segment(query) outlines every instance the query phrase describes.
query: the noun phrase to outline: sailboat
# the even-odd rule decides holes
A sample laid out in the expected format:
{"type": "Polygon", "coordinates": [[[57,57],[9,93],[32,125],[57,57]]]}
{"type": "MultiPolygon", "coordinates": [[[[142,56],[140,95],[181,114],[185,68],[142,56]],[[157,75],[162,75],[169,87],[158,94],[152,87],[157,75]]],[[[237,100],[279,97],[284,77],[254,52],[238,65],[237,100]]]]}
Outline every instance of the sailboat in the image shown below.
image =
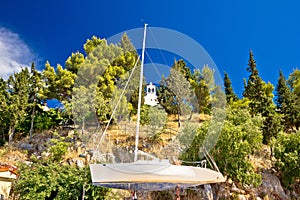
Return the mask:
{"type": "Polygon", "coordinates": [[[99,164],[90,164],[90,171],[93,185],[110,188],[140,191],[152,191],[171,190],[178,186],[181,188],[187,188],[205,184],[225,182],[225,179],[218,169],[214,170],[204,167],[199,167],[176,165],[170,163],[169,160],[160,160],[138,149],[139,139],[139,134],[141,102],[142,89],[143,71],[146,36],[147,24],[145,24],[144,31],[141,65],[139,92],[137,120],[135,142],[134,161],[130,163],[121,163],[99,164]],[[149,156],[152,159],[146,160],[138,160],[138,154],[149,156]]]}

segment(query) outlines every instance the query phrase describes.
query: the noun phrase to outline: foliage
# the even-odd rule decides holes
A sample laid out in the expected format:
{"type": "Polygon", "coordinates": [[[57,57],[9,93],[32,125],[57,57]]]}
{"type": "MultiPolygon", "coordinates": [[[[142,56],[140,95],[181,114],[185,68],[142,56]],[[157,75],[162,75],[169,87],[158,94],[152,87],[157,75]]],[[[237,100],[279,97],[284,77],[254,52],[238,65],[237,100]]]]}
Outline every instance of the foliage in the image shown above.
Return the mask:
{"type": "MultiPolygon", "coordinates": [[[[198,128],[194,125],[189,123],[185,123],[184,126],[180,132],[176,137],[180,143],[183,148],[185,149],[189,147],[189,146],[193,141],[196,135],[197,135],[198,139],[197,138],[196,144],[194,143],[193,145],[200,145],[204,142],[201,140],[205,139],[200,137],[199,136],[201,133],[200,129],[196,129],[198,128]]],[[[195,149],[200,149],[200,146],[199,146],[195,149]]]]}
{"type": "Polygon", "coordinates": [[[51,154],[51,159],[53,159],[53,161],[58,161],[58,162],[62,160],[64,155],[66,154],[68,146],[71,145],[67,142],[63,140],[66,138],[61,137],[63,138],[56,139],[52,139],[49,141],[53,144],[52,145],[49,149],[49,151],[51,154]]]}
{"type": "Polygon", "coordinates": [[[231,103],[230,102],[238,100],[238,98],[236,94],[234,92],[232,86],[231,81],[227,73],[224,73],[224,83],[225,89],[226,99],[227,103],[231,103]]]}
{"type": "Polygon", "coordinates": [[[80,66],[81,66],[85,59],[83,54],[79,52],[75,52],[77,53],[72,53],[71,56],[70,55],[65,63],[66,68],[67,70],[73,72],[71,73],[77,74],[79,70],[80,66]]]}
{"type": "MultiPolygon", "coordinates": [[[[217,165],[223,173],[231,178],[244,184],[258,186],[261,182],[261,176],[255,173],[254,169],[248,157],[261,147],[262,141],[262,133],[261,129],[262,123],[262,119],[258,116],[252,118],[248,110],[243,108],[244,104],[240,108],[228,108],[227,117],[217,143],[213,149],[212,154],[216,161],[217,165]]],[[[202,156],[203,147],[208,145],[206,143],[207,139],[211,133],[210,130],[214,128],[210,126],[220,126],[220,123],[209,124],[207,121],[200,129],[198,129],[196,137],[186,152],[182,155],[182,159],[190,161],[198,161],[202,156]]]]}
{"type": "Polygon", "coordinates": [[[220,85],[216,85],[213,91],[212,90],[211,98],[211,102],[212,110],[216,108],[221,109],[225,109],[227,101],[226,100],[226,95],[222,89],[221,89],[220,85]]]}
{"type": "Polygon", "coordinates": [[[153,136],[161,131],[161,130],[166,123],[167,119],[167,115],[166,113],[160,105],[154,107],[147,105],[143,105],[141,109],[141,115],[140,124],[148,127],[149,133],[150,135],[148,136],[153,136]]]}
{"type": "MultiPolygon", "coordinates": [[[[50,129],[59,127],[62,123],[64,119],[63,113],[62,113],[60,109],[56,108],[51,108],[48,110],[43,110],[43,106],[39,104],[37,104],[34,113],[34,127],[33,127],[36,133],[41,132],[45,130],[50,130],[50,129]]],[[[30,130],[31,117],[29,114],[27,117],[16,129],[17,132],[22,132],[24,136],[27,136],[27,134],[30,130]]],[[[34,135],[32,132],[32,136],[34,135]]]]}
{"type": "Polygon", "coordinates": [[[293,93],[289,87],[288,88],[287,82],[281,70],[280,72],[278,82],[276,88],[276,95],[277,107],[278,111],[282,116],[282,123],[285,128],[286,132],[287,131],[294,128],[292,127],[297,127],[297,129],[300,125],[300,120],[299,122],[300,116],[299,110],[300,108],[300,101],[298,97],[293,93]]]}
{"type": "Polygon", "coordinates": [[[249,156],[261,147],[262,141],[262,133],[261,128],[262,124],[262,120],[259,116],[251,117],[249,111],[245,109],[228,109],[227,115],[227,119],[225,122],[223,129],[216,146],[213,150],[212,155],[215,157],[217,164],[224,173],[230,176],[235,180],[239,181],[245,184],[257,186],[261,183],[261,177],[253,171],[254,169],[249,160],[249,156]]]}
{"type": "Polygon", "coordinates": [[[252,51],[250,51],[248,66],[247,71],[251,72],[250,73],[247,84],[245,81],[245,89],[243,95],[246,99],[247,97],[249,101],[250,112],[252,116],[259,115],[264,116],[263,137],[264,135],[263,143],[268,144],[271,138],[276,136],[281,129],[282,128],[281,123],[281,116],[276,114],[275,107],[273,100],[274,95],[273,94],[274,86],[270,83],[265,83],[259,75],[254,58],[252,51]]]}
{"type": "Polygon", "coordinates": [[[72,165],[62,161],[71,143],[68,140],[68,138],[62,137],[56,131],[52,134],[54,138],[49,141],[49,155],[44,154],[39,158],[34,155],[31,156],[29,161],[27,164],[23,163],[19,163],[18,165],[20,177],[13,183],[13,190],[14,196],[19,196],[19,199],[83,199],[82,196],[84,193],[84,199],[104,199],[109,190],[104,188],[93,186],[91,180],[89,168],[85,167],[81,168],[76,165],[72,165]]]}
{"type": "Polygon", "coordinates": [[[43,78],[45,82],[46,86],[42,88],[41,93],[41,97],[45,99],[56,99],[62,102],[69,102],[71,98],[72,94],[72,90],[74,86],[76,75],[66,69],[62,69],[64,68],[62,66],[58,64],[56,70],[52,67],[48,61],[47,61],[45,65],[45,68],[43,72],[43,78]]]}
{"type": "Polygon", "coordinates": [[[202,113],[209,114],[211,110],[211,98],[210,96],[211,92],[214,88],[214,80],[213,76],[214,72],[206,65],[200,70],[198,69],[194,71],[194,75],[195,79],[192,83],[193,88],[195,93],[198,105],[199,112],[202,113]]]}
{"type": "Polygon", "coordinates": [[[122,37],[120,43],[121,48],[127,53],[127,52],[136,53],[136,49],[135,48],[131,42],[126,32],[125,32],[122,37]]]}
{"type": "Polygon", "coordinates": [[[5,80],[1,78],[0,79],[0,128],[0,133],[2,133],[2,136],[0,141],[0,145],[2,145],[5,143],[5,139],[4,135],[6,134],[8,127],[7,128],[7,123],[9,120],[7,112],[8,112],[8,95],[9,95],[7,91],[7,85],[5,80]]]}
{"type": "Polygon", "coordinates": [[[74,166],[67,165],[63,165],[59,163],[55,162],[39,161],[30,165],[22,164],[19,165],[20,173],[21,174],[19,178],[13,185],[13,191],[15,195],[20,195],[20,200],[42,199],[63,199],[61,200],[70,199],[82,199],[83,189],[84,189],[85,199],[105,199],[106,194],[109,190],[104,188],[93,186],[91,181],[90,172],[88,167],[80,169],[74,166]]]}
{"type": "Polygon", "coordinates": [[[96,90],[97,90],[95,85],[91,85],[90,87],[78,86],[80,87],[74,87],[73,92],[72,105],[73,111],[73,115],[76,124],[80,125],[80,126],[84,131],[86,124],[88,124],[92,121],[96,121],[95,116],[96,94],[96,90]]]}
{"type": "Polygon", "coordinates": [[[171,90],[171,89],[167,87],[164,81],[165,79],[164,75],[157,90],[157,94],[159,103],[165,109],[168,114],[177,114],[177,110],[176,103],[174,100],[174,94],[171,90]]]}
{"type": "MultiPolygon", "coordinates": [[[[87,56],[84,61],[80,65],[74,91],[75,97],[78,96],[73,103],[74,106],[78,104],[83,105],[90,112],[79,112],[80,121],[85,121],[83,120],[94,112],[97,114],[97,119],[101,122],[108,120],[112,112],[111,106],[116,103],[113,100],[116,94],[121,94],[118,91],[118,82],[123,80],[123,78],[128,76],[128,72],[133,68],[137,60],[137,53],[132,49],[133,47],[129,39],[126,35],[123,35],[120,45],[108,44],[106,40],[93,36],[92,39],[88,40],[84,46],[87,56]],[[91,89],[89,88],[97,89],[92,93],[95,97],[91,97],[90,93],[91,89]],[[81,94],[82,90],[86,94],[81,94]],[[83,99],[82,96],[86,96],[83,99]]],[[[128,113],[125,109],[133,107],[126,104],[131,100],[126,94],[127,99],[123,99],[118,110],[122,110],[123,114],[128,113]]],[[[120,116],[116,117],[117,121],[120,116]]]]}
{"type": "Polygon", "coordinates": [[[249,107],[252,115],[255,115],[263,112],[264,110],[263,105],[264,107],[264,103],[266,100],[264,94],[264,88],[265,84],[259,75],[259,73],[256,67],[256,62],[253,55],[252,51],[250,51],[248,65],[247,71],[251,73],[250,74],[247,83],[245,83],[244,89],[243,96],[249,99],[250,101],[249,107]]]}
{"type": "Polygon", "coordinates": [[[294,187],[297,180],[299,181],[300,177],[300,132],[291,134],[280,133],[278,136],[277,140],[273,140],[272,145],[274,149],[274,155],[277,160],[275,164],[276,168],[279,170],[280,174],[282,180],[284,185],[287,187],[293,188],[294,187]]]}
{"type": "Polygon", "coordinates": [[[127,102],[126,96],[121,96],[122,92],[122,91],[118,89],[117,88],[113,94],[112,100],[113,100],[111,104],[110,104],[112,112],[114,110],[115,110],[113,118],[118,122],[123,121],[125,120],[125,122],[128,118],[130,110],[130,105],[132,105],[127,102]]]}
{"type": "Polygon", "coordinates": [[[171,102],[169,102],[171,107],[176,107],[176,113],[178,117],[178,127],[182,126],[181,125],[180,116],[183,115],[191,115],[193,111],[193,107],[195,107],[195,96],[192,91],[193,91],[190,83],[178,68],[176,64],[170,69],[170,73],[168,77],[162,80],[161,84],[165,86],[163,87],[169,88],[166,90],[172,94],[171,98],[171,102]]]}
{"type": "Polygon", "coordinates": [[[8,106],[6,111],[8,121],[6,126],[10,128],[8,128],[9,143],[12,142],[15,131],[19,124],[23,122],[28,114],[26,111],[29,105],[28,102],[29,98],[30,76],[29,70],[27,68],[23,68],[20,72],[10,76],[7,82],[8,85],[7,88],[9,92],[7,96],[7,104],[8,106]]]}
{"type": "Polygon", "coordinates": [[[187,81],[191,83],[195,78],[190,68],[190,67],[187,66],[185,61],[181,59],[177,61],[175,59],[174,63],[175,64],[171,67],[175,69],[183,75],[187,81]]]}
{"type": "Polygon", "coordinates": [[[292,89],[294,94],[296,94],[299,98],[300,96],[300,70],[298,69],[297,69],[293,71],[290,75],[288,79],[288,82],[292,89]]]}

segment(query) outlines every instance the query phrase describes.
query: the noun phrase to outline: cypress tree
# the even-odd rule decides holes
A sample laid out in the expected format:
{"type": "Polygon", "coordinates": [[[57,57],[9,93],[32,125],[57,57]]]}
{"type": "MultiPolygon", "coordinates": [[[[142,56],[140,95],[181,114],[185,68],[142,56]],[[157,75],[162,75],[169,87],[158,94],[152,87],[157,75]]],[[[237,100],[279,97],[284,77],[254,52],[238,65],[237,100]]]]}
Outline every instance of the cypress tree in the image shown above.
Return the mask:
{"type": "Polygon", "coordinates": [[[259,75],[258,71],[256,67],[256,62],[253,55],[252,51],[251,49],[249,56],[248,66],[247,71],[251,73],[250,74],[247,83],[245,81],[244,85],[244,89],[243,96],[247,98],[251,101],[249,105],[251,114],[254,115],[260,113],[262,113],[264,109],[264,104],[266,99],[264,99],[264,87],[265,83],[264,83],[259,75]]]}
{"type": "Polygon", "coordinates": [[[288,87],[287,82],[282,72],[283,71],[280,71],[278,81],[276,88],[276,96],[277,108],[278,112],[282,114],[283,120],[282,122],[284,127],[285,127],[286,131],[293,129],[293,127],[299,128],[299,119],[300,115],[298,111],[299,109],[299,100],[296,95],[292,92],[290,88],[288,87]]]}
{"type": "Polygon", "coordinates": [[[232,101],[237,101],[238,99],[237,95],[234,92],[232,86],[231,81],[227,73],[225,71],[224,73],[224,81],[225,91],[227,103],[234,102],[232,101]]]}

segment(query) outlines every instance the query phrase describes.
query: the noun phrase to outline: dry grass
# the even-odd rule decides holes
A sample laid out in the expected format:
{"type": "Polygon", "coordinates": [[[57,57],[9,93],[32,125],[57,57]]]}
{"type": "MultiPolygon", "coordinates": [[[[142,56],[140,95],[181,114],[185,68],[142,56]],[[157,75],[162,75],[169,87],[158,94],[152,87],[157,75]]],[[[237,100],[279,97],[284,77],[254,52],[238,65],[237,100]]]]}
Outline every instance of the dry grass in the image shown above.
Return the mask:
{"type": "Polygon", "coordinates": [[[21,151],[10,146],[7,146],[0,149],[0,163],[6,163],[10,164],[15,165],[19,162],[25,162],[27,159],[27,152],[23,151],[21,151]]]}

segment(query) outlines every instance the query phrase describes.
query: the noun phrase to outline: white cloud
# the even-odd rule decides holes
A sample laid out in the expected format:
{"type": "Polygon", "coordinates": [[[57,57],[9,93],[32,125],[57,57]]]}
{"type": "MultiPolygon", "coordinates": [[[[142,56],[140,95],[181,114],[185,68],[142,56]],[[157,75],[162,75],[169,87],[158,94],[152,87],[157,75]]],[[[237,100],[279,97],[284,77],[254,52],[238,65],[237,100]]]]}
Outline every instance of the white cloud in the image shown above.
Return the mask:
{"type": "Polygon", "coordinates": [[[29,67],[31,62],[33,62],[36,58],[34,54],[27,45],[19,36],[19,35],[6,28],[2,27],[0,27],[0,77],[7,79],[12,73],[20,71],[21,67],[29,67]]]}

